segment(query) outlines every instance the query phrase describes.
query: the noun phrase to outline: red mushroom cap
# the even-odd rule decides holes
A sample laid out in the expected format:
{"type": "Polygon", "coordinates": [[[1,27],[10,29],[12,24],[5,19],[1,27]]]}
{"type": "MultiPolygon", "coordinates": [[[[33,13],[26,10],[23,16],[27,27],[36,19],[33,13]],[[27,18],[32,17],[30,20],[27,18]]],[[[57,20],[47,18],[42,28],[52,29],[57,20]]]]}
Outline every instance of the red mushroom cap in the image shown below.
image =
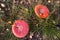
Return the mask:
{"type": "Polygon", "coordinates": [[[49,15],[49,10],[46,6],[39,4],[35,6],[35,12],[38,17],[43,18],[47,18],[49,15]]]}
{"type": "Polygon", "coordinates": [[[21,38],[25,37],[28,33],[29,30],[29,26],[27,22],[23,20],[16,20],[12,26],[12,31],[15,36],[19,38],[21,38]]]}

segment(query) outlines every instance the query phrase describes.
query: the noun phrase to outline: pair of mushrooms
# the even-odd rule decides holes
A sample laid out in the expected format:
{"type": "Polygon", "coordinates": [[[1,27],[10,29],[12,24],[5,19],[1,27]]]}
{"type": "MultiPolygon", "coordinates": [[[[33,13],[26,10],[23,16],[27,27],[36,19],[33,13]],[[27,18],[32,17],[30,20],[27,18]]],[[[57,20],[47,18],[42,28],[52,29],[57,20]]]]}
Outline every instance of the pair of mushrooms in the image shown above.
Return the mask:
{"type": "MultiPolygon", "coordinates": [[[[19,38],[23,38],[24,37],[28,34],[29,30],[29,26],[27,22],[24,20],[16,20],[12,26],[12,31],[15,36],[19,38]]],[[[47,18],[49,15],[49,11],[47,7],[43,5],[39,4],[35,6],[35,12],[38,17],[43,18],[47,18]]]]}

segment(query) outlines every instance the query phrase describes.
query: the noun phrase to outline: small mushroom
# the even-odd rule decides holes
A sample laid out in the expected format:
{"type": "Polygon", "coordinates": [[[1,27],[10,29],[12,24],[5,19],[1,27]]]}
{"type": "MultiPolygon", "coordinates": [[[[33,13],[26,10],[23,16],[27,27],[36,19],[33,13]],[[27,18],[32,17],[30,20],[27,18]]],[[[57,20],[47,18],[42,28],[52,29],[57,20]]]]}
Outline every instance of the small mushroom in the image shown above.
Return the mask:
{"type": "Polygon", "coordinates": [[[43,18],[47,18],[49,15],[49,10],[46,6],[39,4],[35,6],[35,12],[38,17],[43,18]]]}
{"type": "Polygon", "coordinates": [[[29,31],[29,27],[28,23],[24,20],[16,20],[12,26],[12,31],[15,36],[19,38],[23,38],[27,35],[29,31]]]}

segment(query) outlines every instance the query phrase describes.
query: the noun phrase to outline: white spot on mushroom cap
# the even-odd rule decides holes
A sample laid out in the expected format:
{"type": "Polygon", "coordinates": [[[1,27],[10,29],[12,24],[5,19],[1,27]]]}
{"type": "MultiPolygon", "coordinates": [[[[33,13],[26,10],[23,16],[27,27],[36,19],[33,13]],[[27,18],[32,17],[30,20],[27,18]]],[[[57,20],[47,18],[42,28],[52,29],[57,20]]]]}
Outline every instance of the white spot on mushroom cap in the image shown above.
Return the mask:
{"type": "Polygon", "coordinates": [[[17,25],[19,31],[22,31],[23,30],[23,26],[17,25]]]}
{"type": "Polygon", "coordinates": [[[44,13],[44,9],[40,9],[40,12],[43,13],[44,13]]]}

